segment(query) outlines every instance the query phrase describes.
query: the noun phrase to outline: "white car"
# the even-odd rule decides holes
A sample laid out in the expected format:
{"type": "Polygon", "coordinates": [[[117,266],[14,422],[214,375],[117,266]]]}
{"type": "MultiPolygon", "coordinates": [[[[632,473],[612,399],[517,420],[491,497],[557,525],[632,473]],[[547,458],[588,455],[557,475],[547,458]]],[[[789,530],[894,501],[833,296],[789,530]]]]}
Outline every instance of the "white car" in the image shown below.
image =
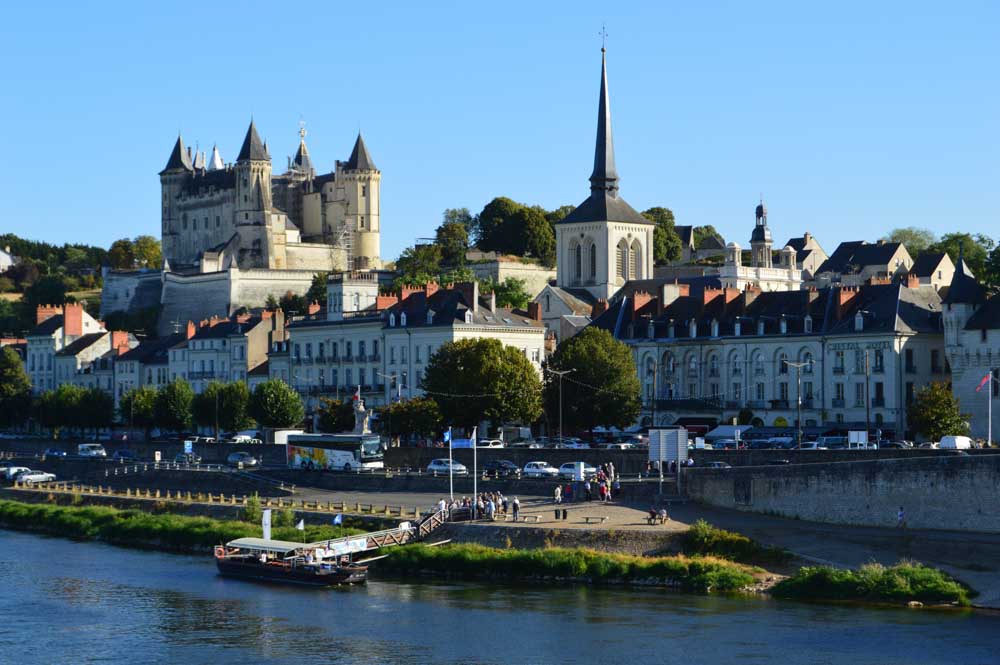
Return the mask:
{"type": "Polygon", "coordinates": [[[26,484],[49,482],[56,480],[56,476],[54,474],[46,472],[33,470],[25,470],[18,474],[14,479],[18,482],[26,484]]]}
{"type": "Polygon", "coordinates": [[[524,467],[522,473],[522,477],[527,478],[555,478],[559,476],[559,469],[551,465],[547,462],[541,461],[533,461],[527,463],[524,467]]]}
{"type": "Polygon", "coordinates": [[[107,453],[103,445],[96,443],[85,443],[78,445],[78,454],[80,457],[101,458],[107,458],[107,453]]]}
{"type": "Polygon", "coordinates": [[[501,440],[494,439],[492,440],[479,440],[477,443],[477,447],[482,448],[502,448],[505,446],[501,440]]]}
{"type": "MultiPolygon", "coordinates": [[[[571,480],[575,478],[576,472],[576,462],[569,462],[559,466],[559,473],[561,477],[571,480]]],[[[589,478],[597,474],[597,469],[589,464],[584,463],[584,474],[585,478],[589,478]]]]}
{"type": "Polygon", "coordinates": [[[20,474],[31,470],[27,467],[19,466],[11,466],[7,467],[3,470],[6,480],[12,481],[20,474]]]}
{"type": "Polygon", "coordinates": [[[467,467],[460,463],[445,458],[433,459],[427,468],[427,472],[431,474],[448,475],[450,470],[452,475],[464,475],[468,473],[467,467]]]}

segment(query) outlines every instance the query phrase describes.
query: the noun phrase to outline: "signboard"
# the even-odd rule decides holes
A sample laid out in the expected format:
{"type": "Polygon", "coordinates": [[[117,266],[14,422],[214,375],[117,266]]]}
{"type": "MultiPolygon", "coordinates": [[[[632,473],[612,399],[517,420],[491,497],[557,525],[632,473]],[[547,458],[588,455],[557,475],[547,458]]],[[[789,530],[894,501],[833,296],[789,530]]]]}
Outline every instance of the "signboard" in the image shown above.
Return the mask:
{"type": "Polygon", "coordinates": [[[161,451],[156,450],[158,451],[154,451],[154,462],[158,463],[161,462],[161,451]]]}
{"type": "Polygon", "coordinates": [[[185,440],[184,443],[184,453],[193,453],[193,441],[191,440],[185,440]]]}
{"type": "Polygon", "coordinates": [[[343,555],[353,553],[362,552],[367,549],[367,537],[362,537],[358,538],[352,538],[346,541],[328,543],[328,547],[329,551],[336,555],[343,555]]]}
{"type": "Polygon", "coordinates": [[[688,459],[688,444],[687,430],[683,428],[666,430],[649,430],[649,460],[660,463],[674,461],[682,463],[688,459]]]}
{"type": "Polygon", "coordinates": [[[585,480],[585,466],[584,462],[574,462],[574,480],[581,482],[585,480]]]}
{"type": "Polygon", "coordinates": [[[848,431],[848,444],[862,444],[866,445],[868,442],[868,431],[848,431]]]}
{"type": "Polygon", "coordinates": [[[263,539],[267,540],[271,540],[271,528],[272,524],[271,519],[271,509],[264,509],[262,512],[262,525],[263,539]]]}
{"type": "Polygon", "coordinates": [[[474,447],[472,439],[465,438],[467,439],[454,438],[452,441],[452,449],[467,448],[472,448],[474,447]]]}

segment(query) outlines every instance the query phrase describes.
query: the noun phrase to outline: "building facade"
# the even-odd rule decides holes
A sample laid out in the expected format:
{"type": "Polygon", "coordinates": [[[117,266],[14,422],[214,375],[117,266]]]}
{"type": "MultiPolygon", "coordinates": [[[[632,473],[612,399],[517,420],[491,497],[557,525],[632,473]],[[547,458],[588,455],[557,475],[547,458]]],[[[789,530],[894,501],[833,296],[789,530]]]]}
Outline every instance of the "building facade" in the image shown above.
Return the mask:
{"type": "Polygon", "coordinates": [[[60,382],[56,370],[56,356],[62,350],[87,335],[108,333],[102,324],[87,313],[81,304],[67,303],[61,306],[38,306],[36,314],[36,327],[26,335],[26,370],[31,381],[33,391],[37,393],[57,387],[60,382]]]}

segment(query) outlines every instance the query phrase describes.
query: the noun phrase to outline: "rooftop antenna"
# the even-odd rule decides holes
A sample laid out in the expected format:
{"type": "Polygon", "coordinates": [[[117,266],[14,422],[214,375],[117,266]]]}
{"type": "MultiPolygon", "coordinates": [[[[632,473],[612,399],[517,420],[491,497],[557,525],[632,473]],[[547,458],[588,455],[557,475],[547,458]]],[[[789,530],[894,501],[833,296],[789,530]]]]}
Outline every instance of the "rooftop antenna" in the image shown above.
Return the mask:
{"type": "Polygon", "coordinates": [[[179,319],[175,318],[173,322],[172,322],[174,334],[178,334],[180,331],[180,324],[179,319]]]}

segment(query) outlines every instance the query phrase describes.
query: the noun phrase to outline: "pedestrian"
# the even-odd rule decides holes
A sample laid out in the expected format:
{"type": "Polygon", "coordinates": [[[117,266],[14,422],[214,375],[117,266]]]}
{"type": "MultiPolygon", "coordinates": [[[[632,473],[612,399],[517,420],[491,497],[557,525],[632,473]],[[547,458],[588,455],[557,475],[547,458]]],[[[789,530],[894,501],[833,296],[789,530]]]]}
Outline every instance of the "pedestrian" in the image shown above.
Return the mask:
{"type": "Polygon", "coordinates": [[[602,502],[606,502],[607,498],[607,491],[605,483],[602,480],[599,485],[599,500],[602,502]]]}
{"type": "Polygon", "coordinates": [[[607,467],[607,473],[609,480],[614,481],[616,477],[616,471],[613,462],[608,462],[607,467]]]}
{"type": "Polygon", "coordinates": [[[519,517],[519,512],[520,506],[518,498],[515,496],[511,503],[511,508],[514,522],[517,522],[519,517]]]}
{"type": "Polygon", "coordinates": [[[567,501],[573,501],[573,496],[572,485],[568,483],[563,491],[563,495],[567,501]]]}
{"type": "Polygon", "coordinates": [[[590,481],[586,480],[584,484],[584,488],[586,497],[586,501],[592,501],[592,489],[590,481]]]}
{"type": "Polygon", "coordinates": [[[496,505],[492,498],[488,502],[486,508],[487,516],[490,521],[495,521],[496,509],[496,505]]]}
{"type": "Polygon", "coordinates": [[[620,479],[616,478],[613,483],[613,496],[618,496],[621,491],[621,486],[620,479]]]}
{"type": "Polygon", "coordinates": [[[561,485],[556,485],[554,492],[554,504],[562,504],[562,489],[561,485]]]}
{"type": "Polygon", "coordinates": [[[447,508],[445,500],[442,497],[437,504],[437,510],[438,512],[443,511],[447,508]]]}
{"type": "Polygon", "coordinates": [[[904,508],[900,505],[897,515],[897,528],[905,528],[906,526],[905,519],[905,515],[904,508]]]}

